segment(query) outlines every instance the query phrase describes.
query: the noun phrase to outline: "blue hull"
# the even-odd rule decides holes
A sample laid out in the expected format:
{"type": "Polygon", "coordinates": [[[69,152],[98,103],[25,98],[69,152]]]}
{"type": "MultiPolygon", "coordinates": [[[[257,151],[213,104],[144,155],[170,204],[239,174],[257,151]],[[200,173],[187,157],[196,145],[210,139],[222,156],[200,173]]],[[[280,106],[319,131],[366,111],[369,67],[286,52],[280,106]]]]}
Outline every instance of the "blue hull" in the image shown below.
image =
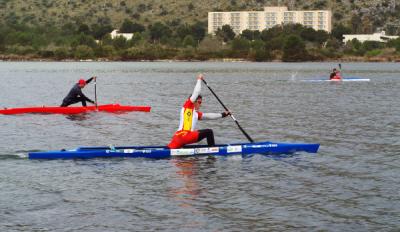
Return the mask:
{"type": "Polygon", "coordinates": [[[370,80],[371,79],[363,78],[344,78],[340,80],[331,80],[324,78],[320,78],[322,79],[316,79],[304,80],[300,80],[303,82],[369,82],[370,80]]]}
{"type": "Polygon", "coordinates": [[[82,147],[72,150],[33,152],[28,153],[30,159],[79,159],[102,158],[120,157],[127,158],[136,158],[140,157],[145,158],[152,158],[159,159],[183,156],[190,156],[207,155],[224,156],[240,154],[290,154],[300,152],[317,153],[320,144],[306,144],[286,143],[264,142],[259,142],[257,143],[248,143],[226,144],[217,145],[214,147],[209,147],[202,145],[196,145],[178,149],[169,149],[164,146],[139,146],[115,147],[82,147]]]}

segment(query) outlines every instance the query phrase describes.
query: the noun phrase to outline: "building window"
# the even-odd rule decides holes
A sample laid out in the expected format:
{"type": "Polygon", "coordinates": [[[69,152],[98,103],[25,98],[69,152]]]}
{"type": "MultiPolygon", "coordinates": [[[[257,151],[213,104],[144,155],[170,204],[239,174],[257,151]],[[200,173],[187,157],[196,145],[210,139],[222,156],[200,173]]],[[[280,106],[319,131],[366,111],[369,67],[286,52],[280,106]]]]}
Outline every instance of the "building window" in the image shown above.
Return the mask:
{"type": "Polygon", "coordinates": [[[233,30],[236,34],[240,33],[240,13],[231,13],[230,16],[231,17],[230,20],[230,24],[233,30]]]}
{"type": "Polygon", "coordinates": [[[213,30],[215,31],[219,30],[217,29],[222,27],[222,18],[223,14],[221,13],[213,13],[213,30]]]}
{"type": "Polygon", "coordinates": [[[284,12],[284,18],[283,22],[286,23],[293,23],[294,21],[294,12],[284,12]]]}
{"type": "Polygon", "coordinates": [[[307,27],[312,27],[313,25],[313,21],[314,13],[312,12],[304,12],[303,15],[303,25],[307,27]]]}
{"type": "Polygon", "coordinates": [[[266,27],[267,29],[272,27],[276,25],[277,23],[277,14],[274,12],[266,12],[265,15],[265,21],[266,27]]]}
{"type": "Polygon", "coordinates": [[[325,23],[326,25],[325,21],[326,21],[325,13],[323,12],[318,12],[318,30],[325,30],[326,28],[325,23]]]}
{"type": "Polygon", "coordinates": [[[248,29],[251,30],[259,30],[259,25],[258,12],[250,12],[252,13],[248,13],[248,29]]]}
{"type": "Polygon", "coordinates": [[[304,12],[303,17],[305,22],[306,21],[312,21],[313,20],[313,16],[314,16],[313,12],[304,12]]]}

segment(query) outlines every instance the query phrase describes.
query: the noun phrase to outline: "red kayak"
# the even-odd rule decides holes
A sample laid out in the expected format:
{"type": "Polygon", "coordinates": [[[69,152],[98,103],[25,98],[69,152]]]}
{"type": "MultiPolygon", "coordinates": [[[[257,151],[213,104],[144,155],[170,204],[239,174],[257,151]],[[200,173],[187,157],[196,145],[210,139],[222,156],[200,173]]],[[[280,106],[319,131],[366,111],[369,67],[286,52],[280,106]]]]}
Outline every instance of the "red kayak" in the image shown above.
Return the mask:
{"type": "Polygon", "coordinates": [[[94,106],[89,106],[85,107],[81,106],[64,107],[54,106],[44,106],[34,107],[12,108],[8,108],[0,109],[0,114],[23,114],[27,113],[50,114],[77,114],[89,112],[94,111],[98,111],[115,113],[120,112],[137,111],[150,112],[151,108],[150,106],[134,106],[114,104],[109,104],[105,105],[98,105],[98,107],[94,106]]]}

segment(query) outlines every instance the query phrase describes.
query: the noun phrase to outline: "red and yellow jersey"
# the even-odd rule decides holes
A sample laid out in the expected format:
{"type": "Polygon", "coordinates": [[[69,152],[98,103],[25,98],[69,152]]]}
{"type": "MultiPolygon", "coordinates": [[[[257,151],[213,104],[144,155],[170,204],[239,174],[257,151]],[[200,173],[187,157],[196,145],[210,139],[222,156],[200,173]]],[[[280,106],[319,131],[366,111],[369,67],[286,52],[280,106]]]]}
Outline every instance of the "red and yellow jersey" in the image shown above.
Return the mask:
{"type": "Polygon", "coordinates": [[[194,103],[192,103],[189,97],[184,104],[181,110],[180,115],[180,121],[178,131],[194,131],[198,120],[201,120],[202,118],[203,113],[195,110],[194,103]]]}

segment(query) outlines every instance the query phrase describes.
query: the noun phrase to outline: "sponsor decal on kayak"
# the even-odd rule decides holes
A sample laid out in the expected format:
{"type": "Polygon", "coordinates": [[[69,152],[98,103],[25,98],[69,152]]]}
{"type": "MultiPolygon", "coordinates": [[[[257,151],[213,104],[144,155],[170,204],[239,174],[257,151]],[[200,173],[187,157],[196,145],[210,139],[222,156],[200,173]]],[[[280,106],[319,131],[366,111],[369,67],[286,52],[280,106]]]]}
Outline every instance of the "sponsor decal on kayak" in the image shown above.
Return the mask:
{"type": "Polygon", "coordinates": [[[254,145],[244,145],[245,148],[269,148],[278,147],[278,144],[272,143],[270,144],[264,144],[260,145],[262,144],[254,145]]]}
{"type": "Polygon", "coordinates": [[[185,149],[171,149],[171,156],[185,156],[199,154],[208,154],[219,153],[219,147],[205,147],[203,148],[185,149]]]}
{"type": "Polygon", "coordinates": [[[195,154],[207,154],[218,153],[219,151],[219,147],[207,147],[203,148],[196,148],[195,150],[195,154]]]}
{"type": "Polygon", "coordinates": [[[242,151],[242,147],[241,145],[237,145],[235,146],[227,146],[227,153],[241,153],[242,151]]]}
{"type": "Polygon", "coordinates": [[[195,149],[171,149],[170,152],[171,152],[171,156],[183,156],[194,155],[195,153],[195,149]]]}
{"type": "Polygon", "coordinates": [[[127,154],[140,153],[146,154],[147,153],[152,153],[152,150],[150,149],[124,149],[120,150],[114,149],[110,149],[112,150],[106,150],[106,153],[123,153],[127,154]]]}

